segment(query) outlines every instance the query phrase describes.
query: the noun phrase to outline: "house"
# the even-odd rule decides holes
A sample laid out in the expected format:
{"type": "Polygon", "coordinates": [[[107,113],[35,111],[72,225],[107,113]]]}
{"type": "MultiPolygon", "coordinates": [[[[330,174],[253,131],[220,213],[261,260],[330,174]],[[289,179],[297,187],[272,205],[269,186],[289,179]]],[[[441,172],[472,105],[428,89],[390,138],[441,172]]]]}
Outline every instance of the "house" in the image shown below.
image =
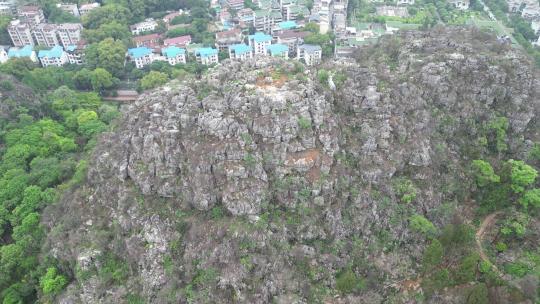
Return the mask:
{"type": "Polygon", "coordinates": [[[144,46],[140,47],[128,49],[128,56],[130,57],[131,61],[135,63],[136,67],[140,69],[147,65],[151,64],[154,60],[154,55],[152,49],[144,46]]]}
{"type": "Polygon", "coordinates": [[[269,45],[265,48],[267,49],[267,54],[268,54],[273,57],[281,57],[285,59],[288,59],[288,46],[283,44],[271,44],[273,45],[269,45]]]}
{"type": "Polygon", "coordinates": [[[78,23],[64,23],[58,25],[56,29],[60,42],[65,49],[70,45],[77,45],[81,39],[81,33],[83,29],[82,24],[78,23]]]}
{"type": "Polygon", "coordinates": [[[40,50],[38,54],[38,57],[43,67],[52,66],[61,66],[67,63],[68,61],[68,57],[66,51],[65,53],[63,49],[61,46],[57,45],[52,48],[53,49],[47,50],[40,50]]]}
{"type": "Polygon", "coordinates": [[[176,46],[170,46],[162,49],[162,54],[170,65],[175,65],[181,63],[185,64],[186,62],[186,50],[178,47],[176,46]]]}
{"type": "Polygon", "coordinates": [[[27,45],[34,46],[35,44],[32,35],[31,27],[27,23],[23,23],[19,20],[14,20],[9,23],[7,30],[10,36],[12,42],[14,46],[18,47],[22,47],[27,45]]]}
{"type": "Polygon", "coordinates": [[[161,37],[162,36],[156,33],[155,34],[151,34],[133,37],[132,39],[135,46],[138,47],[144,46],[149,47],[154,47],[160,44],[161,37]]]}
{"type": "Polygon", "coordinates": [[[73,64],[80,65],[83,63],[84,53],[84,49],[87,45],[83,42],[85,41],[81,41],[76,45],[71,45],[67,46],[65,50],[67,54],[69,64],[73,64]]]}
{"type": "Polygon", "coordinates": [[[463,10],[465,10],[469,8],[470,1],[468,0],[449,0],[449,3],[453,5],[458,9],[463,10]]]}
{"type": "Polygon", "coordinates": [[[4,47],[0,47],[0,63],[2,63],[2,64],[8,61],[9,57],[8,58],[8,54],[5,48],[4,47]]]}
{"type": "Polygon", "coordinates": [[[213,64],[218,63],[218,51],[217,49],[209,48],[200,48],[195,51],[196,60],[200,63],[205,65],[209,65],[213,64]]]}
{"type": "Polygon", "coordinates": [[[220,51],[228,49],[229,46],[236,44],[242,43],[243,41],[243,37],[242,33],[240,29],[234,29],[226,31],[218,32],[216,34],[215,44],[216,46],[220,51]]]}
{"type": "Polygon", "coordinates": [[[183,36],[166,39],[163,42],[164,46],[173,46],[184,47],[189,44],[191,43],[191,36],[189,35],[185,35],[187,36],[183,36]]]}
{"type": "Polygon", "coordinates": [[[397,0],[397,5],[413,5],[415,4],[415,0],[397,0]]]}
{"type": "Polygon", "coordinates": [[[153,18],[148,18],[141,22],[131,25],[130,26],[131,33],[134,35],[139,35],[146,32],[150,32],[155,30],[157,28],[158,24],[153,18]]]}
{"type": "Polygon", "coordinates": [[[81,16],[82,16],[90,12],[90,11],[100,7],[100,3],[96,2],[94,2],[92,3],[84,4],[79,6],[79,12],[81,16]]]}
{"type": "Polygon", "coordinates": [[[21,48],[15,47],[10,48],[8,52],[8,57],[9,59],[16,58],[28,58],[34,62],[37,62],[38,60],[36,53],[31,45],[27,45],[21,48]]]}
{"type": "MultiPolygon", "coordinates": [[[[403,19],[404,17],[408,17],[408,11],[406,7],[390,6],[379,6],[377,7],[376,8],[376,14],[379,16],[402,17],[403,19]]],[[[461,2],[464,0],[449,0],[452,1],[457,1],[461,2]]]]}
{"type": "Polygon", "coordinates": [[[253,26],[254,18],[254,13],[252,9],[250,8],[245,8],[237,12],[237,16],[240,26],[244,27],[248,27],[253,26]]]}
{"type": "Polygon", "coordinates": [[[270,10],[255,10],[254,13],[254,26],[257,31],[265,32],[269,33],[272,29],[274,25],[282,21],[282,13],[270,10]]]}
{"type": "Polygon", "coordinates": [[[304,44],[298,46],[297,55],[297,60],[304,60],[305,64],[309,66],[320,63],[322,58],[322,48],[318,45],[304,44]]]}
{"type": "Polygon", "coordinates": [[[22,23],[26,23],[30,25],[30,27],[34,27],[38,24],[45,22],[45,17],[43,11],[39,6],[33,5],[24,5],[19,8],[17,14],[18,12],[18,18],[22,23]]]}
{"type": "Polygon", "coordinates": [[[60,44],[57,37],[57,28],[55,24],[40,23],[35,26],[32,31],[34,37],[37,44],[42,46],[53,47],[60,44]]]}
{"type": "Polygon", "coordinates": [[[259,54],[266,55],[267,53],[267,46],[271,45],[272,38],[271,36],[260,32],[258,32],[253,35],[249,35],[248,39],[249,43],[249,45],[253,48],[255,56],[256,55],[261,55],[259,54]]]}
{"type": "Polygon", "coordinates": [[[164,15],[162,19],[164,23],[168,24],[176,17],[181,15],[182,14],[178,11],[167,14],[168,15],[164,15]]]}
{"type": "Polygon", "coordinates": [[[229,46],[229,58],[243,61],[248,59],[253,58],[253,49],[252,47],[245,44],[237,44],[229,46]]]}
{"type": "Polygon", "coordinates": [[[65,12],[77,17],[80,17],[80,13],[78,8],[76,4],[71,4],[60,3],[56,4],[56,7],[65,12]]]}
{"type": "Polygon", "coordinates": [[[278,44],[284,44],[288,46],[289,50],[289,54],[293,56],[296,56],[297,48],[297,46],[304,43],[304,38],[312,33],[305,31],[298,31],[290,30],[288,31],[284,31],[276,35],[275,37],[278,44]]]}
{"type": "Polygon", "coordinates": [[[244,8],[244,0],[226,0],[226,2],[227,6],[231,9],[238,10],[240,10],[244,8]]]}

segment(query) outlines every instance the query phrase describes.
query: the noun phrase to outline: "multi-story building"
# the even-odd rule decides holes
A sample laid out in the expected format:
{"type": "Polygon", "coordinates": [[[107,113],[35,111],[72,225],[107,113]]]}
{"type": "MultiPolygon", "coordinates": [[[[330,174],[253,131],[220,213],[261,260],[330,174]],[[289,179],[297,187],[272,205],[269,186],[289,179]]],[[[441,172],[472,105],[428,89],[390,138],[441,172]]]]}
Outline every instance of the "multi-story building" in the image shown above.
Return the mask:
{"type": "Polygon", "coordinates": [[[141,33],[154,31],[157,28],[158,24],[153,18],[149,18],[141,22],[134,24],[130,26],[131,33],[134,35],[140,35],[141,33]]]}
{"type": "Polygon", "coordinates": [[[10,36],[12,42],[14,46],[19,47],[28,45],[33,46],[35,45],[32,35],[31,29],[29,25],[25,23],[23,23],[19,20],[14,20],[10,22],[10,23],[7,29],[10,36]]]}
{"type": "Polygon", "coordinates": [[[187,36],[183,36],[166,39],[163,42],[164,46],[173,46],[184,47],[190,44],[191,42],[191,36],[189,35],[185,35],[187,36]]]}
{"type": "Polygon", "coordinates": [[[248,39],[249,43],[249,47],[250,45],[253,49],[255,55],[266,55],[267,53],[267,46],[271,45],[272,37],[269,35],[265,34],[261,32],[258,32],[253,35],[249,35],[248,39]]]}
{"type": "Polygon", "coordinates": [[[156,33],[155,34],[151,34],[133,37],[132,39],[134,44],[138,47],[144,46],[149,47],[153,47],[158,46],[162,36],[156,33]]]}
{"type": "Polygon", "coordinates": [[[16,11],[16,6],[15,2],[0,1],[0,15],[11,15],[15,13],[16,11]]]}
{"type": "Polygon", "coordinates": [[[76,4],[71,4],[59,3],[55,6],[63,11],[68,13],[79,18],[80,14],[79,10],[76,4]]]}
{"type": "Polygon", "coordinates": [[[67,63],[68,61],[68,57],[66,52],[64,52],[63,48],[58,45],[49,50],[40,50],[38,54],[39,59],[43,67],[52,66],[61,66],[67,63]]]}
{"type": "Polygon", "coordinates": [[[289,50],[289,54],[292,56],[296,56],[297,48],[298,45],[303,44],[304,40],[306,36],[310,35],[310,32],[304,31],[296,31],[291,30],[287,31],[283,31],[275,36],[277,44],[284,44],[288,46],[289,50]]]}
{"type": "Polygon", "coordinates": [[[302,5],[290,5],[283,8],[283,19],[286,20],[297,20],[299,16],[308,17],[310,12],[309,12],[308,8],[302,5]]]}
{"type": "Polygon", "coordinates": [[[283,21],[278,23],[273,27],[272,31],[272,35],[275,36],[279,33],[284,32],[282,31],[292,30],[298,28],[298,24],[294,21],[290,20],[291,21],[283,21]]]}
{"type": "Polygon", "coordinates": [[[468,0],[449,0],[449,4],[450,3],[456,7],[456,8],[461,10],[465,10],[469,8],[470,1],[468,0]]]}
{"type": "Polygon", "coordinates": [[[237,12],[237,16],[240,26],[246,28],[253,26],[254,20],[254,13],[252,9],[250,8],[245,8],[237,12]]]}
{"type": "Polygon", "coordinates": [[[100,3],[96,2],[92,2],[94,3],[83,4],[79,6],[79,12],[81,16],[82,16],[88,13],[92,10],[100,7],[100,3]]]}
{"type": "Polygon", "coordinates": [[[253,58],[253,49],[252,47],[245,44],[237,44],[229,46],[229,58],[243,61],[248,59],[253,58]]]}
{"type": "Polygon", "coordinates": [[[397,0],[397,5],[414,5],[415,1],[416,0],[397,0]]]}
{"type": "Polygon", "coordinates": [[[29,58],[31,61],[36,62],[38,61],[36,54],[36,53],[31,45],[27,45],[21,48],[15,47],[10,48],[8,52],[8,57],[9,59],[16,58],[29,58]]]}
{"type": "Polygon", "coordinates": [[[304,60],[305,64],[309,66],[320,63],[322,59],[322,49],[319,45],[303,44],[304,45],[299,45],[297,51],[297,57],[295,57],[299,60],[304,60]]]}
{"type": "Polygon", "coordinates": [[[271,44],[266,47],[267,51],[267,54],[273,57],[280,57],[286,59],[288,59],[288,46],[283,44],[271,44]]]}
{"type": "Polygon", "coordinates": [[[18,10],[18,18],[22,21],[20,22],[29,24],[31,28],[32,27],[36,26],[38,24],[45,22],[45,17],[43,11],[39,6],[31,5],[23,5],[25,6],[21,6],[18,10]]]}
{"type": "Polygon", "coordinates": [[[84,49],[86,45],[81,41],[79,44],[75,45],[71,45],[66,47],[66,51],[69,63],[79,65],[83,63],[84,55],[84,49]]]}
{"type": "Polygon", "coordinates": [[[254,26],[256,30],[269,33],[273,29],[274,25],[282,21],[282,16],[279,11],[265,10],[258,10],[254,12],[254,26]]]}
{"type": "Polygon", "coordinates": [[[60,41],[63,47],[66,48],[70,45],[77,45],[81,39],[81,33],[83,29],[82,25],[78,23],[65,23],[57,25],[57,33],[60,41]]]}
{"type": "Polygon", "coordinates": [[[151,64],[154,60],[154,55],[152,49],[151,49],[147,47],[138,47],[136,48],[128,49],[128,56],[130,57],[131,61],[135,63],[136,67],[140,69],[147,65],[151,64]]]}
{"type": "Polygon", "coordinates": [[[186,53],[185,49],[174,46],[170,46],[162,49],[162,54],[170,65],[183,64],[187,63],[186,62],[186,53]]]}
{"type": "Polygon", "coordinates": [[[244,8],[244,0],[226,0],[226,3],[229,8],[236,10],[240,10],[244,8]]]}
{"type": "Polygon", "coordinates": [[[50,24],[42,23],[37,25],[33,28],[32,33],[38,45],[50,47],[53,47],[60,44],[57,37],[57,29],[56,31],[57,26],[54,24],[50,24]]]}
{"type": "Polygon", "coordinates": [[[216,34],[215,44],[216,46],[220,51],[228,49],[229,46],[236,44],[242,43],[243,39],[243,37],[242,33],[240,29],[234,29],[226,31],[218,32],[216,34]]]}
{"type": "Polygon", "coordinates": [[[200,48],[195,51],[196,60],[200,63],[205,65],[209,65],[218,63],[219,60],[218,55],[218,51],[217,49],[209,48],[200,48]]]}

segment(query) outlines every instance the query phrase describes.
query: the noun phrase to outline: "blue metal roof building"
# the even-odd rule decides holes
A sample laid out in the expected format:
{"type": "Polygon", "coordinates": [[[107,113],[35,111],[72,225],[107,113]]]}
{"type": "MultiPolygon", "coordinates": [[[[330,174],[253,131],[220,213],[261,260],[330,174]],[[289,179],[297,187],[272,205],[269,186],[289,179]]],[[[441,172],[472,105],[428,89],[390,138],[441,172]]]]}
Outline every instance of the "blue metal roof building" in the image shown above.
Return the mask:
{"type": "Polygon", "coordinates": [[[171,47],[164,48],[161,50],[163,55],[168,58],[172,58],[183,54],[184,56],[186,52],[185,49],[180,48],[176,46],[169,46],[171,47]]]}
{"type": "Polygon", "coordinates": [[[289,49],[287,45],[281,44],[273,44],[268,46],[267,47],[267,51],[270,52],[271,56],[284,56],[288,55],[288,53],[289,49]]]}
{"type": "Polygon", "coordinates": [[[33,50],[32,46],[28,45],[27,45],[22,48],[18,49],[10,48],[8,52],[8,58],[13,58],[30,57],[32,54],[33,50]]]}
{"type": "Polygon", "coordinates": [[[253,35],[249,35],[249,40],[253,40],[258,43],[267,42],[272,40],[272,37],[269,35],[265,34],[261,32],[258,32],[253,35]]]}
{"type": "Polygon", "coordinates": [[[237,44],[230,46],[234,53],[239,55],[251,52],[253,51],[252,47],[245,44],[237,44]]]}
{"type": "Polygon", "coordinates": [[[48,50],[40,50],[38,54],[38,57],[41,58],[61,58],[64,51],[62,47],[60,46],[54,46],[52,49],[48,50]]]}
{"type": "Polygon", "coordinates": [[[278,25],[281,30],[285,30],[294,29],[298,27],[297,23],[296,22],[291,20],[292,21],[287,21],[279,22],[278,25]]]}
{"type": "Polygon", "coordinates": [[[209,57],[215,55],[219,54],[218,53],[217,49],[211,48],[200,48],[195,51],[195,54],[200,56],[203,57],[209,57]]]}
{"type": "Polygon", "coordinates": [[[138,48],[134,48],[128,49],[128,55],[133,58],[135,59],[143,57],[151,54],[153,50],[147,47],[136,47],[138,48]]]}

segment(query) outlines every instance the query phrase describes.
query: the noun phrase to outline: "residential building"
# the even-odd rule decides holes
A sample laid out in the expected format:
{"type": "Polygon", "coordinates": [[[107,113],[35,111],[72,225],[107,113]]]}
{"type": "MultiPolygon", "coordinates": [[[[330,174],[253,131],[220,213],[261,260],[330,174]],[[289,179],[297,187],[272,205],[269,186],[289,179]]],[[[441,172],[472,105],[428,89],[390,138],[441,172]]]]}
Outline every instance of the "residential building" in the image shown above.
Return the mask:
{"type": "Polygon", "coordinates": [[[277,24],[272,30],[273,35],[288,30],[292,30],[298,28],[298,24],[294,21],[290,20],[291,21],[284,21],[277,23],[277,24]]]}
{"type": "MultiPolygon", "coordinates": [[[[376,8],[376,14],[380,16],[400,17],[405,18],[403,17],[408,17],[408,11],[406,7],[390,6],[379,6],[377,7],[376,8]]],[[[463,0],[450,0],[452,3],[452,1],[459,2],[463,2],[463,0]]]]}
{"type": "Polygon", "coordinates": [[[185,35],[187,36],[183,36],[166,39],[163,42],[164,46],[173,46],[184,47],[192,42],[190,41],[192,40],[190,35],[185,35]]]}
{"type": "Polygon", "coordinates": [[[92,10],[100,7],[100,3],[96,2],[92,2],[94,3],[89,3],[80,5],[79,8],[79,12],[81,16],[82,16],[88,13],[92,10]]]}
{"type": "Polygon", "coordinates": [[[228,49],[229,46],[236,44],[242,43],[243,41],[243,37],[242,33],[240,29],[233,29],[228,31],[218,32],[216,34],[215,45],[220,51],[228,49]]]}
{"type": "Polygon", "coordinates": [[[130,26],[131,33],[134,35],[139,35],[146,32],[150,32],[155,30],[158,25],[158,24],[153,18],[149,18],[141,22],[134,24],[130,26]]]}
{"type": "Polygon", "coordinates": [[[27,45],[34,46],[35,44],[32,36],[32,32],[30,27],[27,23],[23,23],[19,20],[14,20],[10,22],[10,23],[7,29],[10,36],[12,42],[14,46],[18,47],[22,47],[27,45]]]}
{"type": "Polygon", "coordinates": [[[8,57],[9,59],[16,58],[28,58],[34,62],[38,61],[36,54],[36,53],[31,45],[27,45],[21,48],[15,47],[10,48],[8,52],[8,57]]]}
{"type": "Polygon", "coordinates": [[[397,5],[413,5],[415,4],[415,0],[397,0],[397,5]]]}
{"type": "Polygon", "coordinates": [[[0,4],[0,15],[12,15],[15,11],[16,13],[16,6],[15,2],[11,2],[1,1],[0,4]]]}
{"type": "Polygon", "coordinates": [[[322,48],[318,45],[304,44],[298,46],[297,55],[296,59],[300,60],[304,60],[305,64],[309,66],[320,63],[322,59],[322,48]]]}
{"type": "Polygon", "coordinates": [[[8,54],[5,48],[4,47],[0,47],[0,63],[2,63],[2,64],[8,61],[9,57],[8,58],[8,54]]]}
{"type": "Polygon", "coordinates": [[[162,49],[162,54],[170,65],[174,65],[182,63],[185,64],[186,62],[186,50],[178,47],[176,46],[171,46],[162,49]]]}
{"type": "Polygon", "coordinates": [[[68,61],[68,57],[66,51],[65,53],[63,49],[61,46],[57,45],[52,48],[53,49],[47,50],[40,50],[38,54],[38,57],[43,67],[52,66],[61,66],[67,63],[68,61]]]}
{"type": "Polygon", "coordinates": [[[156,33],[155,34],[151,34],[133,37],[132,40],[136,47],[146,46],[147,47],[154,47],[160,44],[161,37],[162,36],[156,33]]]}
{"type": "Polygon", "coordinates": [[[248,59],[253,58],[253,49],[252,47],[245,44],[237,44],[229,46],[229,58],[243,61],[248,59]]]}
{"type": "Polygon", "coordinates": [[[240,26],[246,28],[253,26],[254,20],[254,13],[252,9],[250,8],[245,8],[237,12],[237,16],[239,23],[240,26]]]}
{"type": "Polygon", "coordinates": [[[267,53],[268,54],[273,57],[281,57],[285,59],[288,59],[288,46],[283,44],[271,44],[266,47],[267,53]]]}
{"type": "Polygon", "coordinates": [[[162,18],[162,19],[164,23],[168,24],[176,17],[181,15],[182,14],[178,11],[170,13],[166,15],[162,18]]]}
{"type": "Polygon", "coordinates": [[[333,28],[334,32],[338,33],[342,33],[345,32],[346,28],[346,18],[345,14],[339,13],[334,13],[333,18],[333,28]]]}
{"type": "Polygon", "coordinates": [[[78,8],[76,4],[69,4],[59,3],[55,6],[63,11],[68,13],[74,16],[79,17],[80,17],[79,9],[78,8]]]}
{"type": "Polygon", "coordinates": [[[196,60],[200,63],[205,65],[209,65],[218,63],[219,59],[218,58],[218,51],[217,49],[209,48],[200,48],[195,51],[196,60]]]}
{"type": "Polygon", "coordinates": [[[305,37],[312,33],[305,31],[298,31],[290,30],[288,31],[283,31],[275,36],[277,44],[284,44],[288,46],[289,50],[289,54],[292,56],[296,56],[297,49],[298,45],[303,44],[305,37]]]}
{"type": "Polygon", "coordinates": [[[465,10],[469,8],[470,1],[468,0],[449,0],[449,4],[450,3],[456,7],[456,8],[461,10],[465,10]]]}
{"type": "Polygon", "coordinates": [[[282,21],[282,13],[270,10],[255,10],[254,13],[254,26],[257,31],[265,32],[270,33],[274,25],[282,21]]]}
{"type": "Polygon", "coordinates": [[[226,2],[227,6],[231,9],[238,10],[240,10],[244,8],[244,0],[226,0],[226,2]]]}
{"type": "Polygon", "coordinates": [[[250,45],[252,47],[254,51],[254,55],[266,55],[267,53],[267,46],[271,45],[272,37],[269,35],[265,34],[261,32],[258,32],[253,35],[249,35],[248,39],[249,43],[249,47],[250,45]]]}
{"type": "Polygon", "coordinates": [[[53,47],[60,44],[57,37],[57,28],[55,24],[42,23],[37,25],[33,28],[32,33],[34,37],[37,44],[42,46],[53,47]]]}
{"type": "Polygon", "coordinates": [[[144,47],[140,47],[128,49],[128,56],[130,57],[131,61],[135,63],[136,67],[140,69],[147,65],[152,63],[154,60],[154,55],[152,49],[142,46],[144,47]]]}
{"type": "Polygon", "coordinates": [[[67,46],[65,50],[67,54],[68,61],[70,64],[74,64],[79,65],[83,63],[84,55],[84,49],[86,45],[82,43],[78,43],[80,44],[67,46]]]}
{"type": "Polygon", "coordinates": [[[23,5],[25,6],[21,6],[18,10],[18,18],[22,23],[26,23],[30,25],[30,27],[34,27],[38,24],[45,22],[45,17],[43,11],[39,6],[31,5],[23,5]]]}
{"type": "Polygon", "coordinates": [[[61,44],[65,48],[70,45],[77,45],[81,39],[81,33],[83,29],[82,24],[76,23],[64,23],[57,26],[57,33],[61,44]]]}
{"type": "Polygon", "coordinates": [[[298,17],[302,17],[306,18],[309,17],[310,12],[309,11],[307,7],[302,5],[291,5],[283,8],[283,19],[286,20],[296,20],[303,19],[298,17]]]}

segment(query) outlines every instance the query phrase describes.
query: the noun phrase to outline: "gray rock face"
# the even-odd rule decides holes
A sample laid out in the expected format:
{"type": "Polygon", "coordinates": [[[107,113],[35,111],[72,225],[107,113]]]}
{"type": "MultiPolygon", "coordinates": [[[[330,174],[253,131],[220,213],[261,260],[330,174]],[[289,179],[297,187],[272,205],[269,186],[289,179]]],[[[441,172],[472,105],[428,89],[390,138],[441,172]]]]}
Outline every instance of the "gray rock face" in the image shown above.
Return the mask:
{"type": "Polygon", "coordinates": [[[424,245],[421,237],[408,230],[407,218],[418,212],[440,226],[448,222],[451,216],[443,202],[459,205],[468,191],[466,170],[471,158],[488,148],[476,145],[487,121],[502,115],[509,119],[508,154],[524,153],[538,128],[540,78],[523,56],[502,48],[498,54],[483,55],[497,43],[487,39],[483,45],[475,45],[478,33],[468,30],[449,30],[445,32],[403,32],[402,43],[394,53],[390,41],[360,54],[357,63],[330,62],[319,68],[332,71],[335,90],[330,90],[326,81],[319,81],[316,69],[301,71],[291,62],[263,59],[245,63],[227,62],[197,80],[173,81],[165,87],[145,94],[127,108],[117,130],[102,137],[89,166],[87,183],[65,196],[60,205],[51,207],[44,221],[52,229],[46,249],[58,259],[71,262],[75,270],[93,265],[86,278],[75,273],[75,280],[62,297],[63,303],[119,303],[136,296],[150,303],[269,303],[311,303],[316,300],[334,299],[336,303],[380,303],[391,292],[386,286],[413,276],[424,245]],[[335,298],[335,274],[350,265],[369,282],[365,295],[335,298]],[[89,257],[108,252],[125,263],[128,275],[114,280],[104,280],[104,267],[89,257]],[[412,203],[402,201],[403,191],[415,192],[412,203]]]}

